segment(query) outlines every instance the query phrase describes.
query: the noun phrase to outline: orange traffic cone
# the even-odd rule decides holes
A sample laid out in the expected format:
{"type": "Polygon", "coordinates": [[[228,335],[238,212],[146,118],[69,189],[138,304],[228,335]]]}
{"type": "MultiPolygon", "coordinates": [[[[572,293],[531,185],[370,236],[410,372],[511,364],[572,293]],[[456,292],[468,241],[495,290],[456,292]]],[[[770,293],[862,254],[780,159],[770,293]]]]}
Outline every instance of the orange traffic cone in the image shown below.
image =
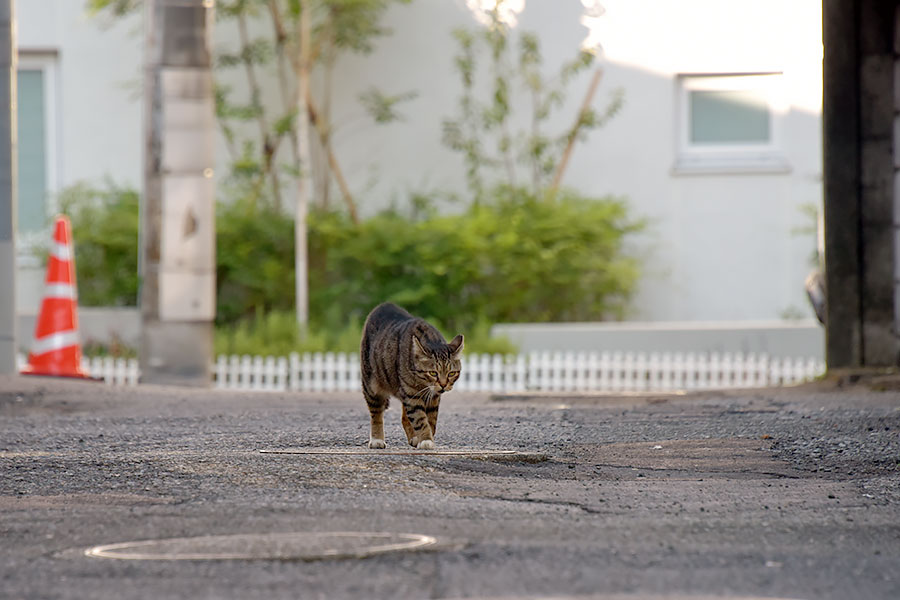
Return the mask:
{"type": "Polygon", "coordinates": [[[27,366],[22,370],[23,374],[87,378],[91,377],[81,367],[81,350],[77,314],[77,292],[74,263],[74,254],[68,218],[61,215],[56,218],[55,230],[49,255],[44,295],[35,330],[35,334],[27,366]]]}

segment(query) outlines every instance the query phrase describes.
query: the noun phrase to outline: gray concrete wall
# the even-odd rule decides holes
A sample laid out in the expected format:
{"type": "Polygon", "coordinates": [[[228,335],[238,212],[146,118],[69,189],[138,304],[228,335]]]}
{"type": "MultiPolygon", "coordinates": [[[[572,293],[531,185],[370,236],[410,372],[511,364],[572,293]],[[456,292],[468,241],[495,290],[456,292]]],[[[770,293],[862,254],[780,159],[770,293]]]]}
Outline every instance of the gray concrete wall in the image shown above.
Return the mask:
{"type": "Polygon", "coordinates": [[[797,322],[765,321],[749,322],[706,322],[588,323],[498,324],[491,329],[493,334],[506,336],[524,352],[545,350],[558,351],[688,352],[700,352],[763,353],[778,357],[803,357],[824,358],[824,331],[817,321],[805,320],[797,322]]]}
{"type": "MultiPolygon", "coordinates": [[[[707,352],[764,353],[774,356],[824,358],[824,331],[817,322],[811,320],[796,322],[759,321],[755,322],[707,322],[589,323],[547,323],[501,324],[492,327],[492,334],[507,336],[524,351],[557,351],[707,352]]],[[[114,340],[132,348],[138,348],[141,324],[139,310],[134,307],[79,307],[79,317],[82,343],[92,341],[108,344],[114,340]]],[[[19,350],[26,353],[33,337],[36,314],[18,314],[19,350]]]]}
{"type": "MultiPolygon", "coordinates": [[[[113,342],[120,343],[133,349],[137,349],[140,341],[140,331],[141,323],[139,310],[135,307],[78,307],[79,327],[82,343],[97,342],[107,345],[113,342]]],[[[18,351],[27,353],[33,339],[37,314],[19,313],[17,317],[18,337],[18,351]]]]}

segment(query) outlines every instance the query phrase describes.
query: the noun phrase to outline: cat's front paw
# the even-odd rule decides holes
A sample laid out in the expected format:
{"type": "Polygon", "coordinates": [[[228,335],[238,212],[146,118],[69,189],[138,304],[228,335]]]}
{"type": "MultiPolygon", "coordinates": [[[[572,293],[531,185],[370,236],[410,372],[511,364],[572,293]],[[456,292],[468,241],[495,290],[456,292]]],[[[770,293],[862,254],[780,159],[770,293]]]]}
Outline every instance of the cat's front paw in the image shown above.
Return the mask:
{"type": "Polygon", "coordinates": [[[384,449],[386,446],[384,439],[370,438],[368,445],[369,449],[384,449]]]}
{"type": "Polygon", "coordinates": [[[426,450],[434,450],[435,446],[434,441],[425,439],[419,442],[416,447],[417,449],[426,450]]]}

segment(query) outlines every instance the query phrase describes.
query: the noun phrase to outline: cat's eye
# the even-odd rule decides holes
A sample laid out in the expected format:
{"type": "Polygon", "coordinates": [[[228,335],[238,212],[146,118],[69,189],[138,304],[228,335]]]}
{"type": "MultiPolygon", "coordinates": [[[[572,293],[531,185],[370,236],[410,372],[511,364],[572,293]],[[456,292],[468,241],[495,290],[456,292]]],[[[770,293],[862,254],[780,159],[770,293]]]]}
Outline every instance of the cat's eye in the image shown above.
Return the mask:
{"type": "Polygon", "coordinates": [[[450,371],[449,374],[452,377],[458,377],[460,373],[459,371],[450,371]]]}
{"type": "Polygon", "coordinates": [[[431,377],[436,379],[438,377],[438,373],[435,371],[428,371],[427,374],[431,377]]]}

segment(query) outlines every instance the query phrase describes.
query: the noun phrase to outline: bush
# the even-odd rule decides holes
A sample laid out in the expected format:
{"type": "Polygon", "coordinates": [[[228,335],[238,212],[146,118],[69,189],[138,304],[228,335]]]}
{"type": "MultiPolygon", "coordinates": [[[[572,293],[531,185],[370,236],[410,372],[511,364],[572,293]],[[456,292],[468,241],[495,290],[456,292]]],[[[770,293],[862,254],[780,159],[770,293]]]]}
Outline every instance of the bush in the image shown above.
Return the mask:
{"type": "MultiPolygon", "coordinates": [[[[285,356],[293,352],[337,352],[358,353],[363,325],[362,321],[352,320],[341,326],[313,325],[304,338],[299,335],[294,312],[272,311],[245,318],[232,325],[217,326],[215,334],[215,354],[238,355],[285,356]]],[[[490,337],[488,324],[481,324],[466,332],[465,353],[515,354],[518,349],[505,337],[496,338],[490,337]]],[[[446,339],[451,339],[455,335],[443,330],[446,339]]]]}
{"type": "Polygon", "coordinates": [[[81,183],[69,187],[59,195],[60,211],[70,217],[74,242],[79,303],[86,306],[136,306],[139,287],[138,261],[139,195],[134,189],[119,186],[108,180],[104,188],[100,188],[81,183]]]}
{"type": "Polygon", "coordinates": [[[342,352],[357,353],[359,349],[362,327],[362,322],[350,322],[341,327],[312,326],[305,336],[301,336],[296,323],[295,312],[277,310],[265,313],[261,311],[256,316],[243,318],[233,324],[217,326],[215,336],[215,354],[222,354],[286,356],[292,352],[342,352]]]}
{"type": "MultiPolygon", "coordinates": [[[[341,213],[312,212],[309,219],[310,332],[299,341],[294,324],[294,230],[292,218],[270,209],[252,210],[249,203],[219,204],[217,215],[217,320],[221,352],[245,353],[247,347],[260,346],[254,353],[273,354],[278,349],[340,350],[356,346],[363,319],[378,302],[393,301],[434,323],[445,335],[467,334],[469,351],[505,352],[512,348],[508,342],[490,340],[487,333],[491,323],[622,319],[638,279],[639,263],[624,250],[627,239],[644,225],[631,216],[624,200],[617,198],[588,198],[569,191],[541,198],[521,189],[502,187],[493,191],[491,201],[479,202],[457,215],[439,215],[426,209],[411,217],[392,209],[355,224],[341,213]]],[[[80,185],[64,193],[62,203],[73,219],[81,301],[90,305],[136,304],[138,193],[109,184],[104,191],[80,185]]]]}
{"type": "Polygon", "coordinates": [[[216,231],[217,267],[217,325],[234,324],[241,320],[271,311],[292,311],[294,306],[294,219],[272,209],[252,209],[249,202],[236,202],[230,204],[220,203],[217,207],[216,231]]]}
{"type": "Polygon", "coordinates": [[[317,258],[310,273],[311,309],[316,318],[363,318],[368,310],[381,301],[391,300],[451,331],[463,331],[479,323],[621,319],[625,315],[639,275],[639,262],[625,253],[623,246],[628,236],[644,226],[629,215],[625,201],[614,198],[593,199],[567,191],[554,198],[537,198],[522,189],[499,188],[492,202],[473,205],[461,215],[428,217],[416,222],[394,212],[382,213],[353,227],[341,214],[310,215],[310,255],[317,258]]]}

